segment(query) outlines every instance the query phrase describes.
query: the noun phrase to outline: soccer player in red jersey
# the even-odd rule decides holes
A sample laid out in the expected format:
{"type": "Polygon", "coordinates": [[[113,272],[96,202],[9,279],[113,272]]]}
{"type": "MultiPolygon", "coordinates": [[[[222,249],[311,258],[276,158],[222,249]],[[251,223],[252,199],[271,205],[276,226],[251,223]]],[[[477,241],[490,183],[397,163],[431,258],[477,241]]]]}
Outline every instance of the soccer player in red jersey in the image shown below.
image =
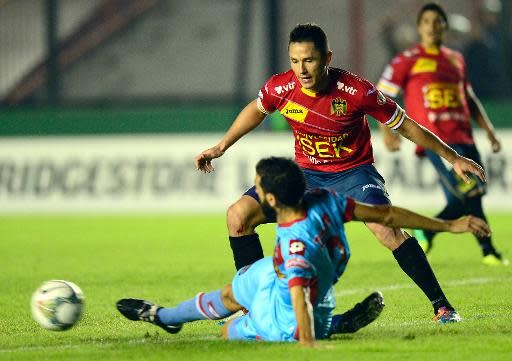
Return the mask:
{"type": "MultiPolygon", "coordinates": [[[[467,172],[477,175],[485,182],[485,174],[482,168],[473,161],[461,156],[432,133],[409,118],[399,105],[385,96],[366,80],[347,71],[329,67],[333,53],[329,50],[326,35],[320,27],[310,24],[297,25],[291,32],[288,46],[291,70],[271,77],[260,90],[259,97],[248,104],[235,119],[232,125],[217,145],[202,152],[194,159],[197,169],[204,172],[214,171],[212,160],[219,157],[240,138],[258,126],[269,113],[277,110],[285,117],[294,131],[296,160],[305,173],[308,189],[322,187],[347,195],[358,201],[386,208],[390,206],[383,179],[374,167],[369,128],[365,114],[368,114],[417,144],[438,154],[452,164],[456,172],[464,179],[470,181],[467,172]]],[[[422,290],[432,303],[435,313],[447,311],[455,312],[446,298],[422,250],[415,239],[398,228],[391,228],[368,222],[367,227],[374,233],[381,243],[390,249],[401,268],[422,290]]],[[[272,216],[264,212],[253,187],[228,209],[227,220],[230,242],[238,269],[263,257],[263,251],[255,227],[272,220],[272,216]]]]}
{"type": "MultiPolygon", "coordinates": [[[[386,96],[395,97],[402,93],[407,113],[420,124],[435,134],[460,154],[481,164],[480,156],[474,142],[470,121],[471,117],[485,130],[494,152],[499,152],[501,148],[493,127],[479,100],[476,96],[468,80],[464,58],[460,53],[442,45],[445,32],[448,26],[446,13],[437,3],[424,4],[418,15],[417,22],[421,43],[396,56],[386,68],[377,86],[386,96]]],[[[486,191],[485,184],[476,177],[471,177],[471,183],[465,183],[453,172],[446,168],[439,156],[430,150],[424,150],[421,146],[416,148],[419,155],[425,154],[438,172],[443,190],[447,200],[447,205],[436,217],[443,219],[455,219],[467,213],[485,219],[482,204],[482,197],[486,191]]],[[[503,265],[508,263],[493,246],[490,236],[477,237],[483,254],[483,263],[490,265],[503,265]]],[[[414,233],[426,253],[430,250],[435,232],[423,232],[415,229],[414,233]]],[[[385,144],[392,151],[399,149],[400,138],[387,129],[383,129],[385,144]]]]}

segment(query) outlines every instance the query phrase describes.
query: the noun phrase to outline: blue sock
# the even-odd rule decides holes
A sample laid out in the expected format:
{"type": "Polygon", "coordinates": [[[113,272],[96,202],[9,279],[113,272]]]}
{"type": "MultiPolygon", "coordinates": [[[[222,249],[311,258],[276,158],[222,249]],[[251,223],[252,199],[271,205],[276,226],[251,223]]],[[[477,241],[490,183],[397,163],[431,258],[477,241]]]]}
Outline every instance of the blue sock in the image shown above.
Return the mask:
{"type": "Polygon", "coordinates": [[[207,293],[200,293],[194,297],[181,303],[177,306],[173,308],[162,308],[158,310],[157,315],[162,323],[170,325],[179,324],[192,321],[209,319],[214,320],[222,319],[234,313],[227,309],[222,302],[221,295],[221,289],[207,293]]]}

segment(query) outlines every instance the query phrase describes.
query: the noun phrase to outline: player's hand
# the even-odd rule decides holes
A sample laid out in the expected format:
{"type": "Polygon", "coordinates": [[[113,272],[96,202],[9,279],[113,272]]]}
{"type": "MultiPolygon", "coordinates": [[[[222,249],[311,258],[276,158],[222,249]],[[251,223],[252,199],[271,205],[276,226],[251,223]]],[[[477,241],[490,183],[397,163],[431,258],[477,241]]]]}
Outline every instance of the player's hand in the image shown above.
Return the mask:
{"type": "Polygon", "coordinates": [[[401,142],[401,137],[397,134],[391,133],[393,132],[389,131],[387,132],[383,132],[383,137],[384,143],[386,147],[389,151],[394,152],[400,150],[401,142]]]}
{"type": "Polygon", "coordinates": [[[196,169],[204,173],[209,173],[215,170],[211,162],[213,159],[221,157],[225,152],[221,150],[219,146],[215,146],[202,152],[195,158],[195,163],[196,169]]]}
{"type": "Polygon", "coordinates": [[[467,216],[451,221],[450,230],[451,232],[456,233],[470,232],[474,234],[479,237],[490,236],[491,232],[490,228],[485,221],[477,217],[473,216],[467,216]]]}
{"type": "Polygon", "coordinates": [[[470,177],[465,173],[471,173],[477,176],[482,182],[486,182],[486,175],[484,170],[482,167],[472,160],[461,156],[457,156],[459,157],[454,161],[453,166],[454,170],[466,183],[470,183],[471,181],[470,177]]]}
{"type": "Polygon", "coordinates": [[[494,133],[489,133],[488,136],[488,138],[491,144],[491,146],[493,153],[497,153],[501,151],[502,145],[501,147],[501,142],[495,137],[494,133]]]}

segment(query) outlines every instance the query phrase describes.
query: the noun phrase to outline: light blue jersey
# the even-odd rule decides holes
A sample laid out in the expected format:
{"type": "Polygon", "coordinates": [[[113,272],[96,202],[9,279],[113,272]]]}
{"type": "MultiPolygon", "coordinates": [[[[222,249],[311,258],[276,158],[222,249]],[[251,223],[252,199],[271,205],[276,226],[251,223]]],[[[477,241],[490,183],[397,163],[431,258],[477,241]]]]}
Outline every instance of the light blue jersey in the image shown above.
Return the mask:
{"type": "Polygon", "coordinates": [[[316,338],[326,338],[335,306],[332,288],[346,268],[350,253],[344,230],[343,223],[351,219],[354,206],[354,200],[323,190],[315,190],[305,194],[304,202],[307,212],[307,216],[288,224],[279,224],[277,228],[277,239],[273,257],[267,257],[239,270],[232,283],[235,299],[248,310],[248,314],[233,321],[229,329],[229,336],[233,339],[259,339],[271,341],[292,341],[298,339],[298,331],[289,288],[298,285],[304,286],[309,294],[314,313],[316,338]]]}

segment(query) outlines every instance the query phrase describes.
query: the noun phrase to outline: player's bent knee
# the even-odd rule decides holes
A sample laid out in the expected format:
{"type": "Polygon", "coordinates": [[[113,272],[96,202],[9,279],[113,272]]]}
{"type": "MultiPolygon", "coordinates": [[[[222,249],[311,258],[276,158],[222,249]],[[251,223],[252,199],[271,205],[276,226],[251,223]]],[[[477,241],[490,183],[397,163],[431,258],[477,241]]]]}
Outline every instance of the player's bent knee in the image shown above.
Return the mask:
{"type": "Polygon", "coordinates": [[[233,312],[234,312],[238,311],[242,309],[242,307],[236,300],[233,293],[231,284],[228,284],[221,289],[221,298],[224,305],[227,309],[233,312]]]}
{"type": "Polygon", "coordinates": [[[227,211],[227,225],[230,236],[240,236],[254,233],[255,227],[263,222],[264,218],[263,213],[259,204],[255,199],[247,196],[243,196],[239,200],[230,206],[227,211]]]}
{"type": "Polygon", "coordinates": [[[408,236],[403,231],[398,228],[392,228],[376,223],[366,223],[367,227],[372,231],[381,244],[392,251],[399,247],[405,240],[408,236]]]}

